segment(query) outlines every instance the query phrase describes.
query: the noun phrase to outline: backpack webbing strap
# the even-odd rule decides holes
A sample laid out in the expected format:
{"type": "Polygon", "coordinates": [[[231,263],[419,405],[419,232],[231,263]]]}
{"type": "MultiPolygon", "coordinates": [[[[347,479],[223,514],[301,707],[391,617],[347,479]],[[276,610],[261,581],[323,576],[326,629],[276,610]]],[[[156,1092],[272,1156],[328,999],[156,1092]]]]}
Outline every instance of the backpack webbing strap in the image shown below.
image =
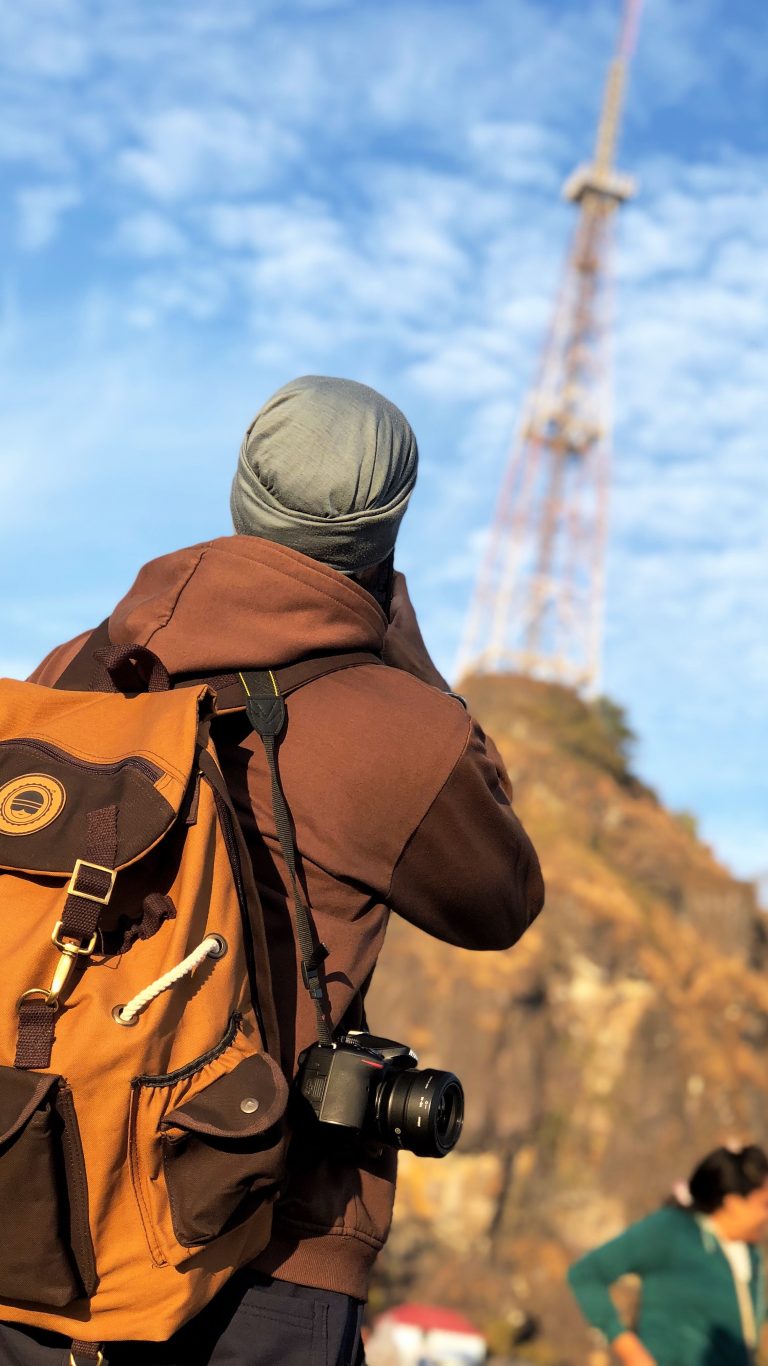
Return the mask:
{"type": "MultiPolygon", "coordinates": [[[[212,674],[176,674],[169,678],[164,667],[151,650],[141,646],[113,646],[109,634],[109,619],[105,619],[91,634],[54,685],[56,689],[78,691],[161,691],[167,688],[208,685],[216,695],[216,709],[219,714],[243,709],[243,690],[239,672],[212,674]]],[[[367,664],[382,665],[381,656],[371,651],[343,651],[305,659],[272,671],[283,697],[315,679],[350,667],[367,664]]]]}
{"type": "Polygon", "coordinates": [[[130,645],[109,645],[93,650],[93,657],[100,672],[96,672],[91,683],[91,690],[129,693],[137,690],[137,685],[150,693],[166,691],[170,688],[170,677],[166,668],[154,653],[144,646],[130,645]]]}
{"type": "Polygon", "coordinates": [[[104,1362],[104,1356],[100,1344],[77,1339],[73,1339],[69,1359],[69,1366],[80,1366],[80,1363],[95,1363],[99,1366],[104,1362]]]}
{"type": "Polygon", "coordinates": [[[96,948],[98,922],[104,906],[109,902],[115,879],[114,866],[117,854],[117,807],[113,805],[89,812],[87,820],[86,857],[77,860],[68,887],[68,892],[61,916],[54,928],[51,939],[61,956],[50,989],[33,987],[23,994],[18,1005],[19,1022],[14,1066],[20,1069],[45,1069],[50,1065],[55,1019],[59,1005],[59,996],[77,960],[87,960],[96,948]]]}
{"type": "Polygon", "coordinates": [[[109,617],[95,628],[53,685],[56,689],[73,691],[120,692],[126,694],[167,691],[171,685],[168,670],[150,648],[137,644],[113,645],[109,633],[109,617]]]}
{"type": "Polygon", "coordinates": [[[90,940],[94,934],[104,905],[108,904],[115,879],[114,867],[117,853],[117,806],[113,805],[89,812],[87,819],[87,858],[78,860],[69,885],[67,896],[59,924],[59,937],[90,940]]]}
{"type": "MultiPolygon", "coordinates": [[[[369,651],[349,651],[310,658],[271,671],[276,681],[281,696],[285,697],[314,680],[351,667],[363,665],[381,665],[383,661],[379,655],[369,651]]],[[[243,695],[242,672],[216,675],[177,675],[172,677],[171,684],[173,688],[208,685],[216,695],[216,713],[220,715],[243,709],[243,695]]]]}
{"type": "Polygon", "coordinates": [[[276,741],[284,726],[286,713],[284,701],[273,672],[246,672],[239,675],[247,699],[245,708],[248,718],[263,742],[270,774],[273,810],[278,838],[289,875],[293,895],[297,933],[302,962],[302,979],[315,1007],[319,1043],[332,1043],[332,1033],[320,969],[328,953],[326,946],[317,941],[310,918],[309,908],[304,900],[298,877],[294,831],[280,781],[277,763],[276,741]]]}
{"type": "Polygon", "coordinates": [[[18,1024],[17,1043],[14,1066],[19,1069],[46,1069],[50,1064],[50,1059],[54,1038],[54,1026],[56,1007],[49,1003],[48,992],[41,989],[40,993],[20,1001],[18,1008],[19,1020],[18,1024]]]}
{"type": "Polygon", "coordinates": [[[108,617],[92,631],[83,645],[64,670],[54,685],[56,689],[75,691],[84,691],[98,690],[94,686],[100,671],[100,667],[95,657],[96,650],[112,648],[108,627],[108,617]]]}

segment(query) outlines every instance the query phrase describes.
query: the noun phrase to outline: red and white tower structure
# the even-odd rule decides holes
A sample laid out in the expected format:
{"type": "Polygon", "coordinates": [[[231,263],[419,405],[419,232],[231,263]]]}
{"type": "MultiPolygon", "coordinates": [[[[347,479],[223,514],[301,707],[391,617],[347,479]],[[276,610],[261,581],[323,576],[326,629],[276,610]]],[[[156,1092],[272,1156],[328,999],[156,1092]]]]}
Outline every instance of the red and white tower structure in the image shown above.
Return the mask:
{"type": "Polygon", "coordinates": [[[474,592],[459,660],[458,673],[515,671],[575,687],[593,695],[599,688],[602,645],[606,536],[611,457],[612,256],[616,210],[634,194],[634,182],[614,165],[629,60],[634,43],[642,0],[625,0],[618,46],[608,74],[593,161],[578,168],[564,184],[563,196],[577,206],[578,216],[549,333],[542,352],[534,385],[529,392],[500,493],[489,543],[474,592]]]}

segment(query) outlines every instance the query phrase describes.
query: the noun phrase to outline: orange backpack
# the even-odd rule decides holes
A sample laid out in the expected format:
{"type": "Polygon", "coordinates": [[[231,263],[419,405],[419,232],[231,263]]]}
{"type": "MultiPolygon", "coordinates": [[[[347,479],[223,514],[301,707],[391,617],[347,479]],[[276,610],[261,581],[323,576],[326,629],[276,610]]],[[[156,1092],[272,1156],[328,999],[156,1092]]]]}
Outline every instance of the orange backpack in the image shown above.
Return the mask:
{"type": "MultiPolygon", "coordinates": [[[[287,1083],[277,1063],[278,1039],[262,913],[248,854],[209,735],[215,712],[245,709],[264,740],[276,784],[274,740],[284,721],[283,693],[347,664],[379,661],[371,656],[336,656],[274,674],[249,674],[173,687],[156,657],[137,646],[101,651],[102,688],[122,686],[125,692],[58,690],[6,680],[0,686],[0,903],[4,928],[0,1022],[0,1319],[61,1332],[73,1340],[72,1363],[99,1357],[98,1344],[110,1340],[164,1340],[203,1307],[229,1276],[263,1250],[270,1238],[272,1206],[285,1169],[287,1083]]],[[[321,1018],[320,946],[315,946],[290,863],[304,976],[321,1018]]],[[[279,792],[275,812],[287,814],[279,792]]]]}

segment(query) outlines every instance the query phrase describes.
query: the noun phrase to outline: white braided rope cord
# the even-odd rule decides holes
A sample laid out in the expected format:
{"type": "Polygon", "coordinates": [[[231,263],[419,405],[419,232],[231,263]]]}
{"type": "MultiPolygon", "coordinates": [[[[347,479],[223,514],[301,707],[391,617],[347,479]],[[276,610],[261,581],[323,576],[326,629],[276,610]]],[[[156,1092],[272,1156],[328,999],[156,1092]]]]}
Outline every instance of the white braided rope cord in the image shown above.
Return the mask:
{"type": "Polygon", "coordinates": [[[216,935],[208,935],[202,943],[177,965],[145,988],[115,1012],[119,1021],[125,1024],[135,1023],[137,1016],[157,997],[195,971],[198,966],[208,957],[222,957],[222,939],[216,935]]]}

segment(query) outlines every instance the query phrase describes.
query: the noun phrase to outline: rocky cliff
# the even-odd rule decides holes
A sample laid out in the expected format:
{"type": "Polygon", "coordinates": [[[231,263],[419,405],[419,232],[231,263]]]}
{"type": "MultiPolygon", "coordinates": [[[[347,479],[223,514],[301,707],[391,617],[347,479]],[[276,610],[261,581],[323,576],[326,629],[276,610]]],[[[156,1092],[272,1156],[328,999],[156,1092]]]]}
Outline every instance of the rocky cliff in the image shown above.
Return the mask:
{"type": "Polygon", "coordinates": [[[472,954],[451,949],[394,920],[369,1001],[370,1025],[413,1044],[423,1064],[452,1068],[464,1079],[468,1104],[465,1131],[457,1151],[442,1162],[403,1157],[395,1225],[373,1294],[374,1306],[400,1299],[425,1299],[462,1309],[488,1330],[498,1351],[514,1351],[516,1360],[575,1366],[607,1360],[583,1326],[562,1279],[571,1259],[658,1205],[703,1153],[727,1138],[768,1140],[768,940],[752,888],[730,877],[697,837],[691,816],[671,814],[631,772],[631,738],[618,709],[606,702],[587,705],[568,690],[514,676],[474,678],[463,684],[473,712],[498,743],[515,786],[515,804],[539,851],[547,884],[547,905],[535,927],[508,953],[472,954]]]}

